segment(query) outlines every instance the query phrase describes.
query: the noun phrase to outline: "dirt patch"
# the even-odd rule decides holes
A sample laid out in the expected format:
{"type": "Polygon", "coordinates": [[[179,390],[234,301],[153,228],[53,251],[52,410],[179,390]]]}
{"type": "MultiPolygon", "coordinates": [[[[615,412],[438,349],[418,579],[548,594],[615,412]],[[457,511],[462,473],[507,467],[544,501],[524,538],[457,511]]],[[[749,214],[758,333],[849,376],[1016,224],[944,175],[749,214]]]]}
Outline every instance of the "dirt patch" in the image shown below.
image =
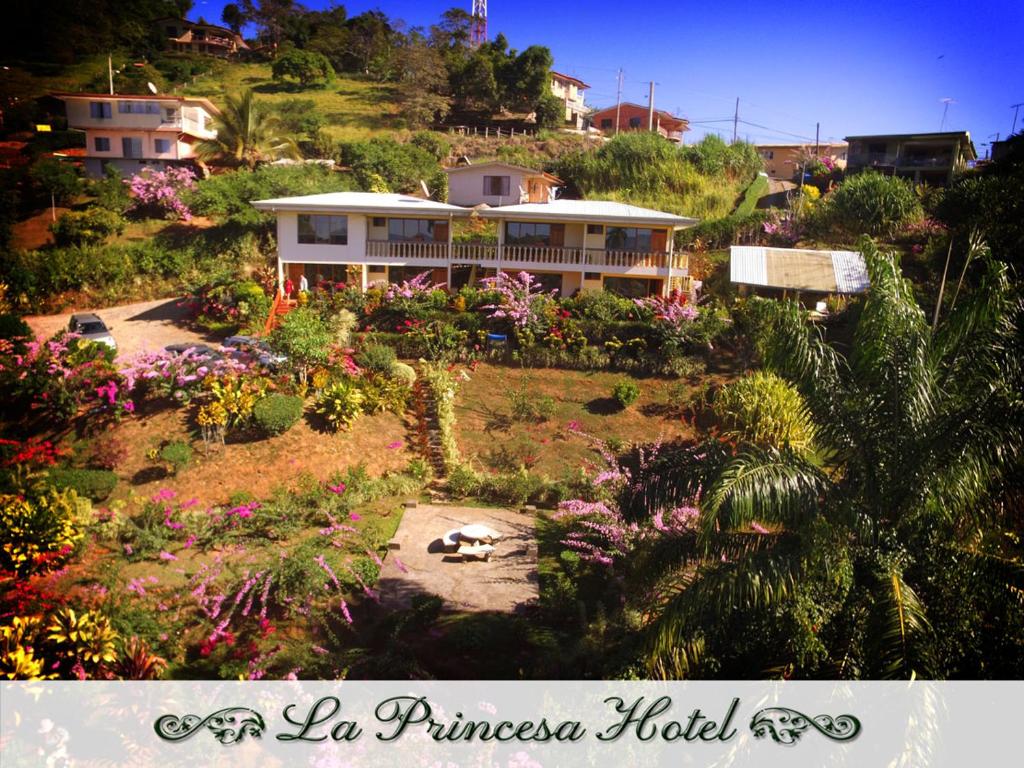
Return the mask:
{"type": "MultiPolygon", "coordinates": [[[[50,207],[13,225],[12,231],[14,248],[33,250],[53,243],[53,238],[50,227],[54,220],[50,207]]],[[[65,213],[69,212],[71,208],[56,207],[56,218],[58,219],[65,213]]]]}
{"type": "MultiPolygon", "coordinates": [[[[563,476],[593,461],[594,451],[591,442],[571,436],[567,428],[570,422],[579,430],[604,440],[620,441],[624,444],[651,442],[693,436],[691,427],[665,407],[672,387],[678,381],[655,378],[634,379],[641,389],[640,401],[623,410],[610,397],[613,386],[627,376],[616,372],[584,372],[555,369],[519,369],[481,364],[459,391],[456,408],[458,442],[465,457],[477,459],[486,469],[511,470],[522,464],[550,477],[563,476]],[[509,393],[523,385],[524,380],[533,399],[548,395],[555,401],[549,420],[537,423],[512,421],[509,393]]],[[[683,383],[689,390],[696,386],[683,383]]]]}
{"type": "Polygon", "coordinates": [[[334,434],[315,431],[304,419],[282,436],[217,446],[207,455],[201,440],[195,440],[186,410],[168,410],[141,418],[127,419],[102,438],[115,440],[127,449],[127,460],[116,469],[120,481],[112,499],[127,499],[134,495],[149,499],[160,488],[170,488],[183,500],[195,498],[203,506],[222,504],[234,493],[244,491],[257,499],[268,497],[277,486],[290,486],[306,474],[322,482],[334,473],[362,463],[373,476],[403,469],[414,456],[406,436],[408,428],[401,418],[389,413],[361,417],[349,431],[334,434]],[[189,441],[194,450],[192,462],[177,475],[169,475],[146,456],[149,449],[171,440],[189,441]]]}

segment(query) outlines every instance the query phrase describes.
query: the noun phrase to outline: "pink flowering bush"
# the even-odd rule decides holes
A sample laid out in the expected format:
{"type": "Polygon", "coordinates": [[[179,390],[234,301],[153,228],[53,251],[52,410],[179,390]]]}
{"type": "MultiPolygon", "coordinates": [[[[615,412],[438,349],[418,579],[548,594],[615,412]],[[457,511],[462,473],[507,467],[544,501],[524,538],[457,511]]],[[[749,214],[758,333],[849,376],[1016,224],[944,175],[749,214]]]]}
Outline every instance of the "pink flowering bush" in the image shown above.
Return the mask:
{"type": "Polygon", "coordinates": [[[204,389],[204,383],[208,377],[220,377],[245,374],[250,371],[250,365],[232,358],[211,359],[191,350],[181,354],[175,354],[161,350],[157,352],[143,352],[129,359],[121,369],[125,387],[139,397],[166,398],[186,405],[204,389]]]}
{"type": "Polygon", "coordinates": [[[112,362],[113,352],[103,345],[81,341],[75,334],[59,334],[46,342],[35,340],[16,345],[9,341],[0,339],[0,388],[5,394],[5,407],[20,416],[37,412],[60,420],[69,419],[85,407],[121,416],[135,408],[123,379],[112,362]]]}
{"type": "Polygon", "coordinates": [[[432,293],[443,288],[443,284],[430,282],[430,271],[424,271],[413,278],[399,283],[392,283],[388,285],[383,294],[383,300],[388,303],[404,300],[414,300],[432,293]]]}
{"type": "Polygon", "coordinates": [[[182,198],[182,192],[195,189],[195,174],[190,168],[169,166],[162,171],[147,167],[127,181],[135,209],[147,209],[159,212],[161,216],[168,216],[186,221],[191,219],[192,213],[182,198]]]}
{"type": "Polygon", "coordinates": [[[480,281],[487,289],[494,292],[499,296],[495,303],[483,306],[483,310],[488,311],[491,319],[504,320],[519,329],[541,332],[547,329],[547,316],[553,307],[554,291],[548,293],[543,291],[540,283],[528,272],[523,271],[512,277],[503,271],[493,278],[486,278],[480,281]]]}

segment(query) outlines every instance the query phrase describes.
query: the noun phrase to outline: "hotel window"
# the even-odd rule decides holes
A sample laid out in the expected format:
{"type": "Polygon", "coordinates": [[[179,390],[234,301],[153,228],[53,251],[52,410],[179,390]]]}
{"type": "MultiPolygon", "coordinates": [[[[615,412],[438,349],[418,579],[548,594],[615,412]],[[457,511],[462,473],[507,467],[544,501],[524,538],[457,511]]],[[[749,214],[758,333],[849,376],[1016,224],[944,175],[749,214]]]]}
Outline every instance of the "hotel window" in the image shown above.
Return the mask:
{"type": "Polygon", "coordinates": [[[298,243],[303,244],[347,244],[347,216],[314,215],[300,214],[298,218],[298,243]]]}
{"type": "Polygon", "coordinates": [[[589,235],[600,235],[604,233],[604,225],[596,224],[587,224],[586,229],[586,233],[589,235]]]}
{"type": "Polygon", "coordinates": [[[124,137],[122,140],[122,155],[126,158],[139,158],[143,156],[142,142],[141,138],[134,138],[124,137]]]}
{"type": "Polygon", "coordinates": [[[132,101],[119,101],[119,113],[128,114],[159,114],[159,105],[154,102],[132,101]]]}
{"type": "Polygon", "coordinates": [[[90,114],[91,118],[102,119],[110,119],[112,115],[111,103],[107,102],[90,102],[90,114]]]}
{"type": "MultiPolygon", "coordinates": [[[[388,240],[392,242],[432,242],[435,238],[435,229],[439,225],[443,227],[445,222],[417,219],[401,219],[393,218],[388,220],[388,240]]],[[[443,237],[447,241],[447,232],[443,237]]]]}
{"type": "Polygon", "coordinates": [[[610,250],[620,250],[646,252],[651,252],[651,242],[652,230],[646,229],[615,227],[608,227],[606,234],[606,248],[610,250]]]}
{"type": "Polygon", "coordinates": [[[483,181],[483,194],[489,196],[507,196],[510,192],[510,176],[484,176],[483,181]]]}
{"type": "Polygon", "coordinates": [[[170,150],[170,141],[167,139],[154,139],[154,148],[157,153],[168,153],[170,150]]]}
{"type": "Polygon", "coordinates": [[[507,222],[505,243],[516,245],[551,245],[551,225],[546,223],[528,222],[507,222]]]}
{"type": "Polygon", "coordinates": [[[94,137],[94,150],[98,152],[110,152],[110,139],[107,137],[94,137]]]}

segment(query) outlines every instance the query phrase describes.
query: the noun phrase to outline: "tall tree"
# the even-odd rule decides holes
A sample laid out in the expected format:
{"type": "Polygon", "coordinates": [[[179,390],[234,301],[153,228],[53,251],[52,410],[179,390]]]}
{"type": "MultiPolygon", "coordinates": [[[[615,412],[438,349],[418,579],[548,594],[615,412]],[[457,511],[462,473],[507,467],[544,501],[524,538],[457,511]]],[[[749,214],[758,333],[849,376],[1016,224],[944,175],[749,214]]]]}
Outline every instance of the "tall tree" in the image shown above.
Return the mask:
{"type": "Polygon", "coordinates": [[[237,34],[240,34],[242,26],[246,23],[246,16],[237,4],[233,3],[229,3],[223,7],[221,19],[229,28],[237,34]]]}
{"type": "Polygon", "coordinates": [[[398,59],[400,99],[403,116],[409,125],[416,128],[428,126],[436,120],[443,119],[449,111],[451,100],[447,94],[448,86],[448,74],[442,56],[438,50],[429,46],[422,37],[415,35],[399,52],[398,59]]]}
{"type": "Polygon", "coordinates": [[[279,119],[268,112],[265,106],[256,102],[252,90],[248,90],[239,95],[228,95],[225,107],[215,121],[217,138],[202,140],[196,146],[196,155],[205,161],[218,161],[244,165],[251,170],[259,163],[284,157],[299,158],[300,153],[294,139],[285,133],[279,119]]]}

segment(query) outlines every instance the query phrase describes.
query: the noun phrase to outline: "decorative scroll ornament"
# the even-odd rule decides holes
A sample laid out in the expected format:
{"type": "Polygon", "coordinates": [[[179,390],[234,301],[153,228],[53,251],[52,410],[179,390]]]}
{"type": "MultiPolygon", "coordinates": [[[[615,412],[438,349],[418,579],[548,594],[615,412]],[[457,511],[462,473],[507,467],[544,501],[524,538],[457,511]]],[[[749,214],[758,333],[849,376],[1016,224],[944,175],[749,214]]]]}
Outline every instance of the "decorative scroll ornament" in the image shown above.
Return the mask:
{"type": "Polygon", "coordinates": [[[853,739],[861,732],[861,723],[854,715],[844,714],[834,718],[827,714],[821,714],[810,717],[796,710],[780,707],[770,707],[758,711],[751,720],[750,728],[756,738],[761,738],[768,734],[777,743],[789,745],[794,744],[808,728],[812,728],[833,741],[848,741],[853,739]]]}
{"type": "Polygon", "coordinates": [[[179,718],[173,715],[164,715],[155,720],[154,727],[158,737],[168,741],[181,741],[187,739],[204,727],[213,733],[216,739],[222,744],[231,744],[240,742],[246,734],[254,738],[261,738],[266,723],[259,712],[243,707],[229,707],[203,717],[189,713],[179,718]]]}

